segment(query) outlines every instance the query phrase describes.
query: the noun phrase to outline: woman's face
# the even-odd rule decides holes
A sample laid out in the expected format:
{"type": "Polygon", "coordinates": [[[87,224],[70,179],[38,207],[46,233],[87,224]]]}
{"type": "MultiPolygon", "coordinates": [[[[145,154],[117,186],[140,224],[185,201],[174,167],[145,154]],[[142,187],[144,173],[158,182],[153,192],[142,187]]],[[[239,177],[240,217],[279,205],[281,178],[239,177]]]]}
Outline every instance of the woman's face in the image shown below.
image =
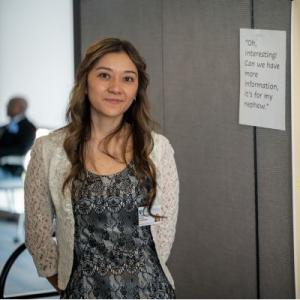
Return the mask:
{"type": "Polygon", "coordinates": [[[91,107],[91,112],[92,116],[102,116],[113,118],[120,118],[128,109],[132,103],[138,89],[138,72],[136,67],[127,54],[123,52],[119,52],[115,53],[109,53],[103,56],[95,65],[89,73],[87,79],[87,92],[91,107]]]}

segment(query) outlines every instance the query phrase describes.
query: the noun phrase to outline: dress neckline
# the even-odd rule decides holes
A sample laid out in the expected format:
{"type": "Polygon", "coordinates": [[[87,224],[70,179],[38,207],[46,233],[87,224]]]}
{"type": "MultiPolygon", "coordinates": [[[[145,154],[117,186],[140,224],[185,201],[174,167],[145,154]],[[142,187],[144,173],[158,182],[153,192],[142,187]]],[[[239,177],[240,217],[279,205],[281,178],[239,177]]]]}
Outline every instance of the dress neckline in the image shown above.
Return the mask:
{"type": "Polygon", "coordinates": [[[99,174],[86,169],[85,170],[86,174],[89,176],[100,177],[104,177],[111,178],[117,176],[118,176],[124,173],[133,165],[134,161],[132,159],[126,166],[126,167],[119,171],[112,174],[99,174]]]}

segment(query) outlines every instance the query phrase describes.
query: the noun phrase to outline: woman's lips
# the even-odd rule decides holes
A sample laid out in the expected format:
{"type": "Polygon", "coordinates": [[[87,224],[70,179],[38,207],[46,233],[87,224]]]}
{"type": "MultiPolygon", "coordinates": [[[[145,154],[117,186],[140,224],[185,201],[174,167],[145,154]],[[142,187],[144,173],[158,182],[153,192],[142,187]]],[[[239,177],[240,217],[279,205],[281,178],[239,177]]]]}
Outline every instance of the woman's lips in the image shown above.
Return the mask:
{"type": "Polygon", "coordinates": [[[108,98],[106,98],[105,100],[110,103],[113,104],[118,104],[124,101],[120,99],[108,98]]]}

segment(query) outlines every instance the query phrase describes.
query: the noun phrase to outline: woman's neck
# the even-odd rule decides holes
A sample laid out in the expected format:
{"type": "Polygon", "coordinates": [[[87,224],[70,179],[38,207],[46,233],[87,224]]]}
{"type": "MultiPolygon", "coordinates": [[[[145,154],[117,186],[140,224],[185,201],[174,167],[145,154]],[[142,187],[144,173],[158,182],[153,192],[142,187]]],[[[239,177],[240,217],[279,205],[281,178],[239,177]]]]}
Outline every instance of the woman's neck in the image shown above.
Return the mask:
{"type": "Polygon", "coordinates": [[[122,116],[117,118],[111,118],[102,116],[98,118],[92,115],[91,118],[91,139],[100,141],[101,140],[115,130],[121,122],[122,120],[122,116]]]}
{"type": "Polygon", "coordinates": [[[99,151],[103,153],[107,151],[114,156],[122,158],[123,144],[129,137],[128,143],[125,150],[126,155],[128,156],[132,155],[132,145],[131,128],[129,123],[125,123],[122,129],[115,135],[109,141],[107,149],[102,143],[104,140],[104,138],[114,131],[118,126],[122,120],[122,118],[116,119],[103,117],[101,120],[97,119],[96,120],[91,118],[91,136],[89,140],[86,145],[87,147],[88,153],[95,153],[91,155],[95,155],[99,151]]]}

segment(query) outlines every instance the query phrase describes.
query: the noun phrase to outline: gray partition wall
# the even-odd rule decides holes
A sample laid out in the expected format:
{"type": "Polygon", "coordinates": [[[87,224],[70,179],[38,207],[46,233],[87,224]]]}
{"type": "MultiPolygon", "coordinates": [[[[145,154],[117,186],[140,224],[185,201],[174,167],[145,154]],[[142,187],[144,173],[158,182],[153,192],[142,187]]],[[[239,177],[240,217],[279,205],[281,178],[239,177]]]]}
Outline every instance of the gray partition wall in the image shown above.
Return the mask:
{"type": "Polygon", "coordinates": [[[176,239],[168,264],[175,279],[177,298],[295,298],[294,286],[292,214],[290,104],[290,0],[74,0],[75,38],[75,58],[77,64],[89,44],[99,39],[110,36],[128,39],[138,48],[146,60],[150,77],[149,94],[154,118],[161,124],[161,132],[167,136],[174,147],[180,181],[180,207],[176,239]],[[288,38],[286,114],[286,131],[282,131],[238,125],[239,97],[239,28],[286,29],[288,38]]]}

